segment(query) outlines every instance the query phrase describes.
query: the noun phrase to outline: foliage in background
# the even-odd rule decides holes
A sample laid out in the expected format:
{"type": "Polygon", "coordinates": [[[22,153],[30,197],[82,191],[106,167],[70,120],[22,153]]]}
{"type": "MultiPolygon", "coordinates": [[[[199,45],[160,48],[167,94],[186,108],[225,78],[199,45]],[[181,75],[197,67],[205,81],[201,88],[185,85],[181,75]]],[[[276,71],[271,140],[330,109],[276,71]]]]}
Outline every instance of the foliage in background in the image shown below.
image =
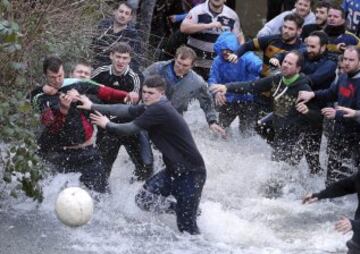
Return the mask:
{"type": "MultiPolygon", "coordinates": [[[[21,188],[29,196],[37,200],[42,201],[42,192],[38,181],[43,177],[44,167],[36,153],[36,143],[35,138],[36,126],[39,126],[38,117],[32,110],[28,98],[30,91],[43,82],[42,67],[42,61],[48,54],[55,54],[61,57],[65,64],[65,69],[69,70],[70,65],[84,59],[90,59],[89,44],[96,31],[96,26],[99,20],[110,14],[113,7],[117,5],[119,1],[109,0],[49,0],[45,1],[31,0],[0,0],[0,119],[0,183],[0,194],[11,193],[14,197],[21,188]]],[[[154,49],[149,44],[145,48],[145,55],[153,57],[154,49]]],[[[145,13],[141,13],[151,18],[152,11],[145,13]]],[[[146,33],[142,31],[143,35],[149,33],[149,28],[146,33]]],[[[147,59],[149,63],[152,59],[147,59]]]]}
{"type": "Polygon", "coordinates": [[[93,32],[96,22],[105,14],[108,7],[104,1],[96,0],[81,1],[64,0],[34,1],[0,0],[0,60],[0,112],[0,188],[0,196],[9,193],[13,196],[17,196],[19,190],[24,191],[26,195],[38,201],[42,201],[42,191],[39,182],[45,172],[43,164],[36,153],[36,144],[35,135],[38,124],[38,116],[34,114],[28,99],[28,94],[34,87],[42,82],[41,64],[44,57],[50,54],[57,54],[67,62],[75,62],[83,58],[89,58],[88,44],[93,32]]]}

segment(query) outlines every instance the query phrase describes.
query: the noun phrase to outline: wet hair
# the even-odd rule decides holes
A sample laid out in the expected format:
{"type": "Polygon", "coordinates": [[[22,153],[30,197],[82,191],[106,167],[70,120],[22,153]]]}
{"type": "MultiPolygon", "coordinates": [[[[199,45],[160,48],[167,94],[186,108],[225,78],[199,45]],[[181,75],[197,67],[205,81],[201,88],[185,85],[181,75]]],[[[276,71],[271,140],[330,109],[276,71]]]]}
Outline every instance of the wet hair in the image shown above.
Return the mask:
{"type": "Polygon", "coordinates": [[[197,56],[194,50],[186,46],[180,46],[176,51],[175,58],[178,58],[180,56],[181,59],[191,59],[193,64],[197,57],[197,56]]]}
{"type": "Polygon", "coordinates": [[[147,86],[149,88],[155,88],[161,91],[165,91],[167,86],[165,80],[159,75],[152,75],[148,77],[144,80],[143,86],[147,86]]]}
{"type": "Polygon", "coordinates": [[[321,1],[317,3],[315,7],[315,9],[320,8],[326,8],[328,11],[331,6],[331,3],[327,1],[321,1]]]}
{"type": "Polygon", "coordinates": [[[120,1],[115,7],[114,9],[116,10],[117,9],[122,5],[124,5],[131,10],[131,15],[133,15],[135,11],[135,10],[130,4],[125,1],[120,1]]]}
{"type": "Polygon", "coordinates": [[[360,59],[360,48],[357,48],[357,47],[353,45],[348,45],[350,46],[346,46],[345,51],[348,50],[352,51],[356,51],[356,52],[358,56],[359,61],[360,59]]]}
{"type": "Polygon", "coordinates": [[[120,53],[124,54],[125,53],[129,53],[129,54],[131,57],[133,53],[133,49],[132,48],[128,43],[124,42],[119,42],[115,44],[114,44],[111,48],[110,52],[113,53],[120,53]]]}
{"type": "Polygon", "coordinates": [[[45,58],[43,62],[43,73],[46,74],[47,74],[47,71],[51,71],[52,72],[57,73],[63,65],[63,63],[61,59],[57,56],[49,56],[45,58]]]}
{"type": "Polygon", "coordinates": [[[329,9],[332,9],[337,10],[341,12],[341,17],[342,19],[346,19],[346,13],[344,9],[338,5],[334,4],[332,4],[329,9]]]}
{"type": "Polygon", "coordinates": [[[284,22],[288,21],[292,21],[296,24],[297,28],[301,28],[302,27],[304,23],[304,19],[302,17],[295,13],[293,13],[286,15],[284,18],[284,22]]]}
{"type": "Polygon", "coordinates": [[[302,68],[304,63],[304,59],[303,54],[298,51],[299,50],[293,50],[291,51],[287,53],[286,53],[285,57],[286,56],[289,54],[293,54],[297,56],[298,58],[296,62],[296,65],[301,68],[302,68]]]}
{"type": "Polygon", "coordinates": [[[329,42],[328,36],[325,32],[321,31],[314,31],[308,36],[314,36],[318,37],[320,42],[320,46],[323,46],[328,44],[328,40],[329,42]]]}

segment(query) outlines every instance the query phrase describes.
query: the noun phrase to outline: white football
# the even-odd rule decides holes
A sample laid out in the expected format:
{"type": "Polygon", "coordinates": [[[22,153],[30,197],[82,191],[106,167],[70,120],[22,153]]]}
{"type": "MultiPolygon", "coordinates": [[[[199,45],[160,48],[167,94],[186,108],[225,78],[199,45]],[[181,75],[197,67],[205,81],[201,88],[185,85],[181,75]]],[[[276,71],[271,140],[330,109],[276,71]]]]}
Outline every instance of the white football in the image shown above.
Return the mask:
{"type": "Polygon", "coordinates": [[[69,187],[60,192],[56,201],[55,209],[58,219],[66,225],[73,227],[80,226],[85,224],[91,219],[93,212],[94,205],[93,204],[93,200],[87,191],[79,187],[69,187]]]}

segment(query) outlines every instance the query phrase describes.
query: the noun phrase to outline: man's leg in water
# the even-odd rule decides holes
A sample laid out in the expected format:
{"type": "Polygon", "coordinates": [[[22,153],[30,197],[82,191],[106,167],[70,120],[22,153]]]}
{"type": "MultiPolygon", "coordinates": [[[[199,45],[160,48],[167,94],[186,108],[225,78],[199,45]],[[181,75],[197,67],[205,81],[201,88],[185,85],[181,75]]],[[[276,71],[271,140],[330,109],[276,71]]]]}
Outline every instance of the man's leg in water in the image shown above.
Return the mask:
{"type": "Polygon", "coordinates": [[[144,133],[139,133],[141,134],[126,137],[122,137],[122,143],[125,147],[128,154],[135,166],[135,170],[133,174],[138,181],[143,181],[149,178],[153,173],[153,167],[152,152],[150,144],[148,139],[144,136],[140,137],[144,133]],[[148,146],[148,150],[146,146],[142,147],[144,145],[148,146]]]}
{"type": "Polygon", "coordinates": [[[304,147],[306,160],[310,169],[310,173],[313,174],[317,174],[323,171],[322,170],[320,163],[320,151],[322,132],[322,128],[314,128],[311,132],[306,135],[304,139],[304,147]]]}
{"type": "Polygon", "coordinates": [[[219,124],[224,128],[228,128],[237,116],[236,112],[232,103],[226,103],[226,104],[218,108],[219,114],[219,124]]]}
{"type": "Polygon", "coordinates": [[[118,155],[119,150],[121,145],[121,140],[119,136],[108,133],[107,131],[99,128],[97,135],[96,142],[96,144],[103,160],[105,166],[107,177],[109,177],[111,173],[112,167],[118,155]]]}
{"type": "Polygon", "coordinates": [[[177,202],[176,207],[177,224],[180,231],[182,232],[184,231],[194,235],[195,234],[200,234],[200,232],[196,222],[197,216],[198,207],[200,202],[202,190],[206,179],[206,173],[205,169],[198,171],[190,171],[183,173],[179,176],[175,178],[173,183],[172,194],[175,198],[177,202]]]}
{"type": "Polygon", "coordinates": [[[139,208],[146,211],[150,211],[160,213],[174,213],[175,207],[175,202],[171,202],[166,199],[171,193],[172,180],[169,174],[164,170],[162,170],[147,180],[146,181],[142,189],[136,194],[135,201],[139,208]]]}

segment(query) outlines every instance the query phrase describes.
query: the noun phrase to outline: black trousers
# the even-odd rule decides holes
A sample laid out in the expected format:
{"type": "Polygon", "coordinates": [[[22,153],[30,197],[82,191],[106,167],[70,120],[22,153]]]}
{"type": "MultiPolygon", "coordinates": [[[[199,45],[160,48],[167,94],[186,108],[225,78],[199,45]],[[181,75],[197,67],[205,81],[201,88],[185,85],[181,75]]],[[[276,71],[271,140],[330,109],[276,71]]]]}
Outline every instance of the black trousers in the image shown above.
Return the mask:
{"type": "Polygon", "coordinates": [[[353,174],[359,167],[359,159],[360,137],[360,133],[348,132],[345,130],[341,130],[338,125],[335,124],[335,130],[329,138],[328,149],[328,158],[327,175],[326,184],[327,186],[334,182],[338,181],[353,174]]]}
{"type": "MultiPolygon", "coordinates": [[[[135,176],[137,180],[145,180],[152,175],[153,171],[153,167],[152,154],[151,148],[145,146],[148,139],[144,138],[140,139],[140,134],[129,136],[119,137],[118,135],[110,134],[105,130],[99,129],[97,136],[96,144],[100,152],[105,165],[107,175],[109,178],[113,164],[117,158],[120,147],[123,145],[135,166],[134,176],[135,176]]],[[[149,142],[147,145],[150,146],[149,142]]]]}
{"type": "Polygon", "coordinates": [[[239,129],[242,134],[250,134],[254,128],[256,121],[258,117],[257,111],[257,107],[256,103],[252,102],[236,102],[232,103],[228,103],[218,108],[219,114],[219,123],[222,127],[226,128],[230,126],[237,116],[239,119],[239,129]]]}
{"type": "Polygon", "coordinates": [[[201,168],[201,169],[194,171],[188,171],[176,176],[171,175],[166,169],[159,172],[145,182],[143,188],[136,196],[135,201],[140,208],[147,211],[162,212],[172,212],[176,214],[177,220],[177,224],[179,231],[183,232],[184,231],[193,234],[199,234],[200,232],[196,221],[198,208],[204,183],[206,179],[206,170],[201,168]],[[172,202],[165,199],[171,195],[176,199],[176,202],[172,202]]]}
{"type": "Polygon", "coordinates": [[[63,173],[68,173],[77,172],[81,173],[80,180],[85,186],[98,192],[105,192],[108,184],[105,166],[103,162],[99,152],[97,148],[91,145],[86,147],[77,149],[60,149],[56,151],[48,153],[41,153],[41,156],[47,161],[53,164],[58,172],[63,173]]]}

